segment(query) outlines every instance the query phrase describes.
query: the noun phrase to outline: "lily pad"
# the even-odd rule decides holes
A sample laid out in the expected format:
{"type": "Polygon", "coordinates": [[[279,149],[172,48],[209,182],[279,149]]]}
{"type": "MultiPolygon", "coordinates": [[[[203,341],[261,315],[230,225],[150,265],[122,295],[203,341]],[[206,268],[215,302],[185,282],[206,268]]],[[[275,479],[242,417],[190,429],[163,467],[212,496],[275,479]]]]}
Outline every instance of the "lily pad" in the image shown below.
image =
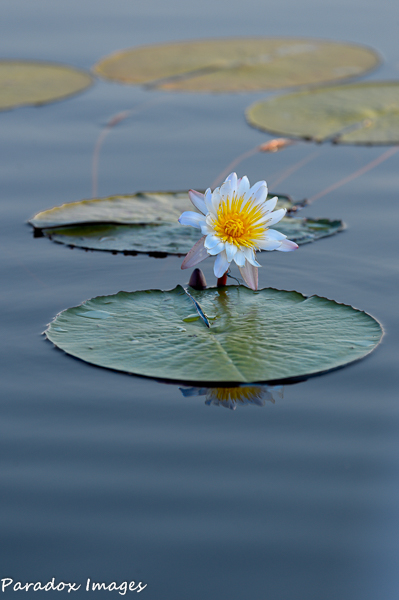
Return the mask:
{"type": "Polygon", "coordinates": [[[93,83],[93,78],[89,73],[64,65],[40,62],[1,60],[0,65],[0,111],[26,105],[38,105],[62,99],[82,91],[93,83]]]}
{"type": "Polygon", "coordinates": [[[358,45],[303,38],[230,38],[190,41],[148,46],[137,47],[117,52],[104,58],[94,66],[94,72],[99,76],[126,84],[143,84],[149,87],[166,90],[200,92],[233,92],[276,89],[339,80],[361,75],[380,64],[378,55],[371,49],[358,45]]]}
{"type": "Polygon", "coordinates": [[[330,141],[341,144],[383,145],[399,143],[399,82],[395,81],[377,82],[378,81],[331,87],[325,87],[277,97],[252,105],[247,111],[247,121],[256,128],[276,134],[320,142],[330,141]]]}
{"type": "MultiPolygon", "coordinates": [[[[180,225],[177,220],[181,213],[193,209],[186,192],[149,192],[130,195],[109,197],[66,204],[39,213],[30,220],[35,229],[56,242],[86,249],[129,253],[172,254],[185,255],[201,237],[200,230],[180,225]]],[[[274,227],[296,243],[304,244],[336,233],[344,228],[344,224],[339,220],[295,218],[287,216],[274,227]]],[[[295,212],[299,205],[294,204],[288,196],[279,196],[277,207],[295,212]]]]}
{"type": "Polygon", "coordinates": [[[366,313],[321,297],[306,297],[299,293],[266,288],[256,292],[242,286],[232,286],[195,291],[190,288],[190,297],[180,285],[171,291],[151,290],[97,297],[60,313],[48,327],[46,337],[66,353],[98,366],[149,377],[186,382],[233,383],[270,382],[302,379],[343,366],[366,356],[378,345],[382,336],[382,329],[378,322],[366,313]],[[196,311],[193,298],[199,303],[212,326],[207,327],[196,311]]]}

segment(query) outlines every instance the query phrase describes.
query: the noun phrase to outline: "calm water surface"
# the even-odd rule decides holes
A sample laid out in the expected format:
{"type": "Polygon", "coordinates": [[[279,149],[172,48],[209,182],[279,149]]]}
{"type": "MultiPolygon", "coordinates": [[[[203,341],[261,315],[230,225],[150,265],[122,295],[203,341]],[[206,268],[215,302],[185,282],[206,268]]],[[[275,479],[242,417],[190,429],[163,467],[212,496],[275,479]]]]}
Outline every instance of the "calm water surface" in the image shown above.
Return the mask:
{"type": "MultiPolygon", "coordinates": [[[[34,238],[26,220],[41,209],[91,196],[91,160],[96,139],[111,116],[126,108],[138,110],[109,134],[100,156],[99,195],[206,187],[238,155],[270,137],[246,126],[243,109],[265,94],[221,96],[159,93],[97,81],[87,92],[63,102],[1,113],[0,214],[2,344],[0,350],[2,395],[0,404],[1,484],[1,577],[23,582],[65,581],[83,585],[74,597],[84,596],[87,577],[98,582],[140,581],[149,584],[140,596],[153,600],[241,600],[245,598],[279,600],[396,600],[399,596],[399,445],[397,280],[398,196],[398,154],[362,177],[324,197],[304,212],[307,216],[341,218],[349,225],[345,232],[290,254],[273,253],[261,255],[260,285],[322,295],[370,312],[387,330],[382,344],[370,357],[346,369],[285,388],[282,396],[262,406],[239,406],[236,411],[205,403],[205,396],[183,396],[178,387],[95,368],[62,354],[40,336],[47,323],[61,310],[94,296],[151,287],[172,288],[187,281],[178,258],[158,259],[85,252],[34,238]]],[[[195,2],[73,0],[63,3],[41,0],[3,0],[0,27],[2,57],[54,60],[87,69],[102,56],[117,49],[147,43],[203,37],[241,35],[300,35],[352,41],[374,46],[386,62],[367,79],[398,79],[397,2],[352,0],[321,5],[311,1],[283,0],[276,5],[250,0],[242,5],[218,0],[195,2]]],[[[383,149],[321,146],[319,156],[272,191],[291,194],[295,199],[311,196],[382,154],[383,149]]],[[[286,168],[315,150],[314,146],[300,144],[274,155],[258,155],[242,164],[238,174],[272,182],[286,168]]],[[[60,592],[30,592],[30,596],[60,597],[60,592]]],[[[212,282],[212,261],[203,263],[208,282],[212,282]]],[[[119,598],[118,591],[94,593],[119,598]]]]}

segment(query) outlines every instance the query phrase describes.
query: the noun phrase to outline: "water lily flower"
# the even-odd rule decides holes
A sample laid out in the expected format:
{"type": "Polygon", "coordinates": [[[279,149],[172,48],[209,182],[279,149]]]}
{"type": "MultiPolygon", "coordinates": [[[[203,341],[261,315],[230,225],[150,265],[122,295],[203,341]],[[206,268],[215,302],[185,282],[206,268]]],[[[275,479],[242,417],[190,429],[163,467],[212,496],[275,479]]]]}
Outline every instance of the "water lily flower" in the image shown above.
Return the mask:
{"type": "Polygon", "coordinates": [[[244,280],[251,289],[256,290],[258,286],[258,273],[257,268],[261,266],[256,260],[255,255],[256,250],[275,250],[287,252],[298,248],[297,244],[287,239],[285,235],[269,227],[280,221],[286,213],[286,209],[274,210],[278,197],[267,200],[268,189],[265,181],[260,181],[251,187],[246,176],[238,179],[236,173],[232,173],[226,179],[223,184],[212,192],[208,188],[204,194],[193,190],[188,191],[192,203],[199,212],[187,211],[178,218],[181,224],[199,228],[203,236],[188,253],[181,266],[182,269],[191,268],[209,256],[215,256],[214,273],[217,278],[221,278],[228,270],[232,261],[236,263],[244,280]]]}

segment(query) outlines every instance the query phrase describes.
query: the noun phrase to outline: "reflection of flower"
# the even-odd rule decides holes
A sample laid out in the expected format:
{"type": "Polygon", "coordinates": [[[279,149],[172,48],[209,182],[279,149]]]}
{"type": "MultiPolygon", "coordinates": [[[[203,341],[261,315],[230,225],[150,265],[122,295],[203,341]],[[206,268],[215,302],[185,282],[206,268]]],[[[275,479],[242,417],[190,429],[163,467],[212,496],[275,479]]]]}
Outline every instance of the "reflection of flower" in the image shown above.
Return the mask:
{"type": "Polygon", "coordinates": [[[260,406],[264,406],[266,401],[270,401],[275,404],[275,397],[283,398],[283,386],[278,386],[245,385],[237,387],[217,388],[200,388],[196,387],[186,388],[180,388],[184,397],[197,396],[206,396],[205,404],[210,405],[222,406],[234,410],[240,405],[254,404],[260,406]]]}
{"type": "Polygon", "coordinates": [[[285,209],[274,210],[277,202],[277,197],[267,200],[268,189],[265,181],[260,181],[251,187],[247,177],[237,179],[237,174],[231,173],[223,184],[212,193],[208,188],[204,195],[192,189],[189,193],[191,202],[201,213],[186,211],[179,218],[180,223],[201,229],[203,236],[188,253],[182,264],[182,268],[191,268],[203,260],[209,255],[215,255],[214,273],[219,279],[227,271],[232,261],[236,263],[247,285],[256,291],[258,280],[257,267],[261,266],[255,259],[255,250],[269,250],[290,251],[299,247],[294,242],[287,240],[285,235],[269,227],[280,221],[286,213],[285,209]]]}

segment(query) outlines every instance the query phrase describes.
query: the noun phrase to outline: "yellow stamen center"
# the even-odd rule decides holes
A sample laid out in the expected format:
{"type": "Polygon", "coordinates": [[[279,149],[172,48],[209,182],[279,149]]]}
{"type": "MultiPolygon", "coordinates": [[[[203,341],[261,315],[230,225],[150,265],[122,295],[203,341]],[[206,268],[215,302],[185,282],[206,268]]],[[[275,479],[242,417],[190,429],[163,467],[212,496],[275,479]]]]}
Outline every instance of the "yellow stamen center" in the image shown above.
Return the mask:
{"type": "Polygon", "coordinates": [[[262,238],[267,229],[266,223],[256,224],[264,215],[263,206],[248,202],[244,205],[244,198],[233,195],[232,198],[228,197],[226,201],[221,203],[217,212],[217,219],[212,223],[216,234],[220,237],[223,242],[227,242],[234,245],[254,248],[258,247],[256,242],[262,238]]]}
{"type": "Polygon", "coordinates": [[[225,222],[224,228],[226,235],[232,236],[233,238],[237,238],[241,236],[244,231],[244,226],[242,221],[236,213],[232,217],[225,222]]]}

